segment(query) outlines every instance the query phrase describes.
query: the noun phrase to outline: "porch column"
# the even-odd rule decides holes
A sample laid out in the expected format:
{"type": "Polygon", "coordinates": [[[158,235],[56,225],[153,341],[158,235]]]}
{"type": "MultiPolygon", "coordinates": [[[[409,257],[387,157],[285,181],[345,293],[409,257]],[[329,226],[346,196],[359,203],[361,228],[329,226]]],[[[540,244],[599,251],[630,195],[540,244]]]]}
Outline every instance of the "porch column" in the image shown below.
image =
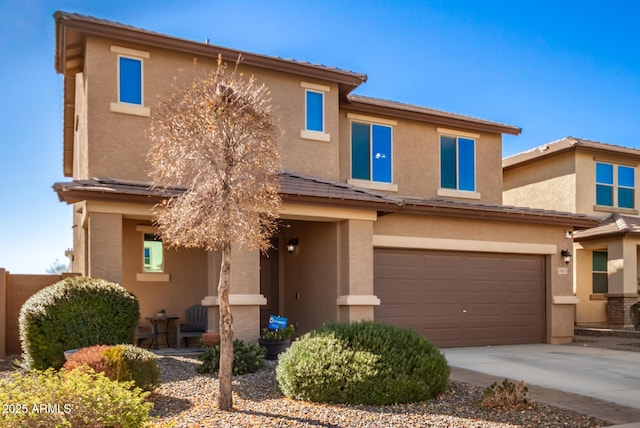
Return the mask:
{"type": "MultiPolygon", "coordinates": [[[[260,320],[260,305],[266,304],[266,298],[260,294],[260,258],[259,251],[243,248],[233,243],[231,253],[231,284],[229,297],[233,320],[234,338],[249,342],[256,342],[259,336],[260,320]]],[[[202,305],[209,307],[208,318],[208,332],[219,332],[219,303],[217,293],[220,271],[221,251],[208,252],[208,295],[202,301],[202,305]]]]}
{"type": "Polygon", "coordinates": [[[88,276],[107,280],[115,283],[122,284],[123,224],[121,214],[94,213],[89,214],[88,223],[88,276]]]}
{"type": "Polygon", "coordinates": [[[607,320],[610,325],[627,326],[633,324],[629,313],[629,309],[632,304],[638,301],[637,286],[638,279],[637,260],[637,248],[636,241],[630,238],[625,237],[609,245],[608,250],[608,261],[607,265],[608,277],[607,310],[607,320]]]}
{"type": "Polygon", "coordinates": [[[374,295],[373,284],[373,221],[365,220],[346,220],[339,224],[338,260],[339,266],[339,278],[337,303],[338,307],[338,320],[344,322],[374,319],[374,307],[380,304],[380,300],[374,295]]]}

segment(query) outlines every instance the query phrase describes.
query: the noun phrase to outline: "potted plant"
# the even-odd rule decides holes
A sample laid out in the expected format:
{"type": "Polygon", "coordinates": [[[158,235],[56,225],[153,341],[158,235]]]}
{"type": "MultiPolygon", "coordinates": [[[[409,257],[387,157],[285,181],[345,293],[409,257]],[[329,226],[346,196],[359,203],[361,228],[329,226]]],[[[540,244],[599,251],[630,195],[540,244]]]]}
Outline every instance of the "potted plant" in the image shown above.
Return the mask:
{"type": "Polygon", "coordinates": [[[264,328],[259,339],[259,345],[264,348],[266,352],[265,359],[270,360],[276,360],[279,354],[285,351],[291,345],[291,338],[295,331],[294,326],[290,324],[285,328],[272,329],[264,328]]]}
{"type": "Polygon", "coordinates": [[[162,309],[158,311],[156,315],[158,319],[159,318],[164,318],[166,314],[165,310],[163,309],[162,309]]]}

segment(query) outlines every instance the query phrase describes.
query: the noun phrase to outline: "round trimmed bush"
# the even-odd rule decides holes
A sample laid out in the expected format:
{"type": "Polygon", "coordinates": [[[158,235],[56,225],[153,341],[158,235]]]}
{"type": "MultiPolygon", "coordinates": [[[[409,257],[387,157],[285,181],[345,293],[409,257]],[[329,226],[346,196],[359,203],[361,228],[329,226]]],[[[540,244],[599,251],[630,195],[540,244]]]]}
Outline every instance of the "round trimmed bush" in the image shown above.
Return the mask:
{"type": "Polygon", "coordinates": [[[287,397],[318,402],[379,405],[419,402],[435,397],[447,388],[450,369],[444,356],[430,341],[410,330],[367,321],[348,324],[332,324],[304,335],[294,342],[285,353],[280,355],[276,372],[280,388],[287,397]]]}
{"type": "Polygon", "coordinates": [[[130,344],[120,344],[115,346],[97,345],[81,349],[72,355],[63,367],[69,371],[79,368],[89,368],[108,377],[113,380],[124,382],[133,381],[135,386],[147,391],[152,391],[160,382],[160,371],[156,355],[149,351],[130,344]]]}
{"type": "Polygon", "coordinates": [[[139,317],[139,304],[135,296],[119,285],[104,280],[84,277],[70,277],[43,289],[31,296],[22,306],[19,317],[20,338],[23,352],[23,363],[28,368],[34,369],[61,368],[65,361],[63,351],[100,344],[109,345],[132,342],[139,317]]]}

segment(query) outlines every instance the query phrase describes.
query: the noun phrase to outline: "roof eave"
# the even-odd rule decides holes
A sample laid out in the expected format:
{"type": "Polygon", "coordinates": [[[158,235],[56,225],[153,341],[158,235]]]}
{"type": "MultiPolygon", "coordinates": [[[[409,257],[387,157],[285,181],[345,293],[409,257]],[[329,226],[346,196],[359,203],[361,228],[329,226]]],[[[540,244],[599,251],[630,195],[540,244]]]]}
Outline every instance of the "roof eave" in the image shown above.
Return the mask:
{"type": "Polygon", "coordinates": [[[334,69],[313,64],[300,63],[295,61],[251,53],[174,37],[157,33],[146,32],[139,29],[116,26],[88,20],[62,12],[56,12],[54,16],[56,20],[57,32],[59,39],[56,46],[56,70],[60,73],[64,73],[64,54],[66,31],[72,29],[83,33],[139,44],[215,58],[220,54],[225,61],[236,61],[241,54],[243,64],[253,66],[291,73],[338,83],[345,95],[367,80],[366,74],[334,69]]]}
{"type": "Polygon", "coordinates": [[[341,108],[365,113],[395,117],[455,127],[468,130],[494,133],[514,135],[519,135],[523,129],[518,127],[496,123],[489,123],[482,121],[476,121],[471,118],[453,117],[443,114],[441,115],[436,112],[422,112],[373,104],[356,100],[345,100],[341,102],[341,108]]]}

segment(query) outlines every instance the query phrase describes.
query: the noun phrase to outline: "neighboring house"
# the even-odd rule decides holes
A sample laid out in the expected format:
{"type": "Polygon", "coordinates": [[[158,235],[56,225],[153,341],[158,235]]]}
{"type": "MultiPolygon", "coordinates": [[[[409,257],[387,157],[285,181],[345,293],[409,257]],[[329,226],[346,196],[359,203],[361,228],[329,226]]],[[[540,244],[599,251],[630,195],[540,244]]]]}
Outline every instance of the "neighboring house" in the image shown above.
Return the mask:
{"type": "Polygon", "coordinates": [[[241,70],[267,84],[284,132],[279,142],[284,170],[281,175],[282,227],[273,241],[275,248],[266,255],[233,247],[231,300],[236,336],[253,341],[270,313],[285,316],[304,333],[327,322],[369,319],[410,327],[442,346],[540,342],[560,343],[572,340],[575,301],[572,276],[559,253],[573,245],[565,230],[595,226],[598,221],[584,215],[502,206],[502,134],[519,135],[520,128],[442,111],[350,94],[367,79],[364,74],[193,42],[90,17],[58,12],[56,19],[56,70],[64,76],[64,173],[72,180],[53,185],[61,200],[74,205],[74,271],[118,282],[138,296],[143,317],[161,308],[180,316],[188,305],[201,302],[210,308],[210,330],[217,330],[217,288],[220,254],[194,249],[167,250],[155,235],[151,207],[164,197],[181,193],[179,189],[163,191],[148,189],[146,154],[150,143],[145,135],[158,100],[170,96],[176,81],[185,82],[215,66],[219,54],[228,62],[242,55],[241,70]]]}
{"type": "Polygon", "coordinates": [[[604,323],[617,326],[630,324],[629,307],[638,300],[638,265],[640,258],[640,219],[639,215],[640,199],[637,189],[638,166],[640,162],[640,150],[569,137],[509,157],[503,160],[504,186],[503,200],[508,204],[556,210],[564,210],[598,217],[602,220],[598,226],[590,229],[578,231],[573,234],[575,294],[581,300],[577,306],[576,321],[581,324],[604,323]]]}

